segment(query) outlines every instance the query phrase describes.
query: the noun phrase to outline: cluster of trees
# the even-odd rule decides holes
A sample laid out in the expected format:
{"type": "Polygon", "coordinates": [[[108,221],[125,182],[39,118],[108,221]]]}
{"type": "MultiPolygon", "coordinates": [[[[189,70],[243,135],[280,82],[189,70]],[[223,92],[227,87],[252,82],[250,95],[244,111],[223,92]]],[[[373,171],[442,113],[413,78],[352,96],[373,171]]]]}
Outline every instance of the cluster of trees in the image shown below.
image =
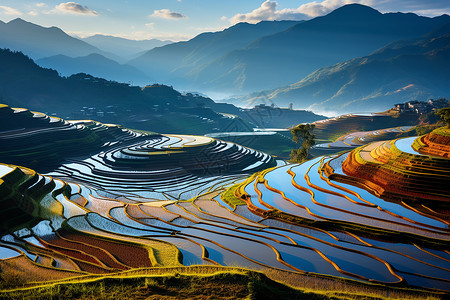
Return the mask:
{"type": "Polygon", "coordinates": [[[443,108],[438,110],[436,113],[436,115],[439,115],[441,119],[445,124],[446,122],[447,128],[450,128],[450,107],[446,107],[448,108],[443,108]]]}
{"type": "Polygon", "coordinates": [[[312,132],[316,125],[313,124],[301,124],[291,129],[291,133],[293,137],[293,141],[296,143],[297,147],[291,151],[290,157],[292,162],[297,163],[301,163],[307,160],[309,154],[309,150],[315,143],[315,136],[312,132]]]}

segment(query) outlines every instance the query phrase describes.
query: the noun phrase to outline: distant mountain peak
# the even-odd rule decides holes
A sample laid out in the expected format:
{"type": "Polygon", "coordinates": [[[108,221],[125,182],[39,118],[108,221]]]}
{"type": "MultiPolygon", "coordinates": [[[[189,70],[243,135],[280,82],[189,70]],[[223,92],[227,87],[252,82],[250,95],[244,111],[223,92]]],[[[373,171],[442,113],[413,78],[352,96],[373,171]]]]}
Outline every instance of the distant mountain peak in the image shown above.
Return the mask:
{"type": "Polygon", "coordinates": [[[21,18],[16,18],[6,23],[7,24],[11,25],[24,24],[31,24],[36,25],[32,23],[25,20],[21,18]]]}
{"type": "Polygon", "coordinates": [[[356,17],[375,16],[383,15],[379,11],[369,6],[364,5],[355,3],[351,4],[348,4],[341,7],[335,10],[328,14],[328,16],[333,16],[350,17],[352,18],[356,17]]]}
{"type": "Polygon", "coordinates": [[[9,21],[8,23],[22,22],[26,22],[26,21],[20,18],[16,18],[14,19],[9,21]]]}
{"type": "Polygon", "coordinates": [[[34,59],[46,57],[58,54],[62,54],[74,57],[85,55],[95,52],[102,53],[99,49],[80,40],[69,36],[64,31],[59,28],[54,26],[50,27],[44,27],[40,25],[32,23],[20,18],[16,18],[3,25],[0,34],[0,38],[3,47],[22,52],[34,59]]]}

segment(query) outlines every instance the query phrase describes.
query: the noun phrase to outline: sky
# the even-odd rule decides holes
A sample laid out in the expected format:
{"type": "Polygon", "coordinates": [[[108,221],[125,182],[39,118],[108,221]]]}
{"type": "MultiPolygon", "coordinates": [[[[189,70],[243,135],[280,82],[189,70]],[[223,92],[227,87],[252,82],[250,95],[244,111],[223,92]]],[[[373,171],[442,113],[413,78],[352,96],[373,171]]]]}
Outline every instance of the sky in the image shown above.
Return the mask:
{"type": "Polygon", "coordinates": [[[19,17],[27,21],[46,27],[55,26],[74,36],[85,37],[96,34],[113,35],[138,40],[155,38],[174,41],[187,40],[205,31],[218,31],[240,22],[256,23],[263,20],[303,20],[326,14],[343,5],[351,3],[359,3],[368,5],[382,12],[411,12],[426,16],[435,16],[445,14],[450,14],[450,0],[326,0],[322,1],[294,0],[186,0],[81,0],[67,1],[45,0],[0,0],[0,20],[6,22],[19,17]]]}

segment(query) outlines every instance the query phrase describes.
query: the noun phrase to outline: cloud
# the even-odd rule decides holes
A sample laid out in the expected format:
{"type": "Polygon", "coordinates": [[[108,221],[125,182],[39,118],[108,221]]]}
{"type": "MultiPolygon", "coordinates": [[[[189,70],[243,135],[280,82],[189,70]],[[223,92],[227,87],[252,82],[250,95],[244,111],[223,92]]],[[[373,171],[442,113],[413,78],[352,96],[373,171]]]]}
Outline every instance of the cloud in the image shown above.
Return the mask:
{"type": "Polygon", "coordinates": [[[0,14],[9,15],[21,15],[24,14],[20,11],[16,9],[10,7],[4,6],[0,6],[0,14]]]}
{"type": "Polygon", "coordinates": [[[374,1],[370,0],[327,0],[320,2],[315,1],[304,4],[296,8],[286,8],[278,11],[278,2],[267,0],[258,8],[246,14],[237,14],[230,19],[231,23],[245,22],[254,23],[265,20],[271,21],[276,20],[302,20],[323,15],[343,5],[353,3],[358,3],[370,5],[374,1]]]}
{"type": "Polygon", "coordinates": [[[324,15],[344,5],[353,3],[357,3],[371,6],[374,4],[374,0],[326,0],[319,3],[315,1],[304,4],[295,9],[311,17],[315,17],[319,16],[324,15]]]}
{"type": "Polygon", "coordinates": [[[96,16],[99,14],[95,11],[90,9],[86,6],[83,6],[77,3],[73,2],[65,2],[67,3],[62,3],[58,5],[56,5],[54,11],[66,14],[66,13],[71,14],[76,14],[87,15],[96,16]]]}
{"type": "Polygon", "coordinates": [[[149,22],[151,23],[146,23],[145,26],[150,29],[154,30],[155,29],[154,26],[154,22],[149,22]]]}
{"type": "Polygon", "coordinates": [[[40,2],[42,3],[38,3],[37,2],[36,7],[45,7],[48,5],[46,3],[40,2]]]}
{"type": "Polygon", "coordinates": [[[274,1],[267,0],[258,8],[249,13],[243,14],[237,14],[230,19],[230,22],[234,24],[240,22],[257,23],[264,20],[270,20],[268,21],[279,20],[298,20],[307,18],[307,16],[300,13],[296,13],[294,9],[285,9],[281,11],[277,10],[278,2],[274,1]]]}
{"type": "Polygon", "coordinates": [[[37,16],[39,13],[35,11],[31,11],[27,13],[29,14],[27,15],[33,16],[37,16]]]}
{"type": "Polygon", "coordinates": [[[277,1],[268,0],[262,3],[260,7],[248,13],[238,14],[229,19],[232,24],[240,22],[256,23],[265,20],[296,20],[309,19],[315,17],[324,15],[344,5],[352,3],[357,3],[370,6],[382,12],[394,12],[398,11],[407,12],[411,12],[424,15],[435,16],[450,12],[450,1],[446,0],[429,0],[425,1],[421,0],[334,0],[314,1],[303,4],[296,8],[287,8],[279,10],[277,1]]]}
{"type": "Polygon", "coordinates": [[[157,17],[167,19],[174,19],[176,20],[186,18],[188,17],[180,13],[174,12],[172,12],[168,9],[162,9],[160,10],[154,10],[154,13],[151,15],[149,16],[153,17],[157,17]]]}

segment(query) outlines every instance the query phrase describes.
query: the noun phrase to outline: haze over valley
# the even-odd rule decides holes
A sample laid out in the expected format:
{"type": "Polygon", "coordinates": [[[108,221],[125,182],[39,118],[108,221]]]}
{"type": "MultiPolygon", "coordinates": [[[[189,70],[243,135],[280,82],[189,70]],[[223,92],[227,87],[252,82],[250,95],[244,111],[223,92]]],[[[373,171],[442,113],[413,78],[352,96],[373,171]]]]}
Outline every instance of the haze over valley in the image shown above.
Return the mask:
{"type": "Polygon", "coordinates": [[[358,4],[351,4],[339,8],[321,17],[297,21],[262,21],[256,24],[239,23],[221,31],[203,33],[187,41],[173,42],[153,39],[138,41],[97,34],[83,39],[72,37],[56,27],[47,28],[19,19],[0,24],[0,37],[5,48],[21,51],[42,67],[55,69],[63,76],[82,73],[142,87],[156,82],[172,86],[181,91],[190,91],[216,95],[232,95],[231,99],[214,99],[236,104],[242,107],[249,107],[262,103],[288,107],[291,102],[296,109],[307,109],[328,115],[346,113],[356,110],[361,112],[386,110],[394,104],[416,97],[420,100],[443,97],[448,93],[448,64],[449,15],[426,17],[408,13],[382,13],[370,7],[358,4]]]}

